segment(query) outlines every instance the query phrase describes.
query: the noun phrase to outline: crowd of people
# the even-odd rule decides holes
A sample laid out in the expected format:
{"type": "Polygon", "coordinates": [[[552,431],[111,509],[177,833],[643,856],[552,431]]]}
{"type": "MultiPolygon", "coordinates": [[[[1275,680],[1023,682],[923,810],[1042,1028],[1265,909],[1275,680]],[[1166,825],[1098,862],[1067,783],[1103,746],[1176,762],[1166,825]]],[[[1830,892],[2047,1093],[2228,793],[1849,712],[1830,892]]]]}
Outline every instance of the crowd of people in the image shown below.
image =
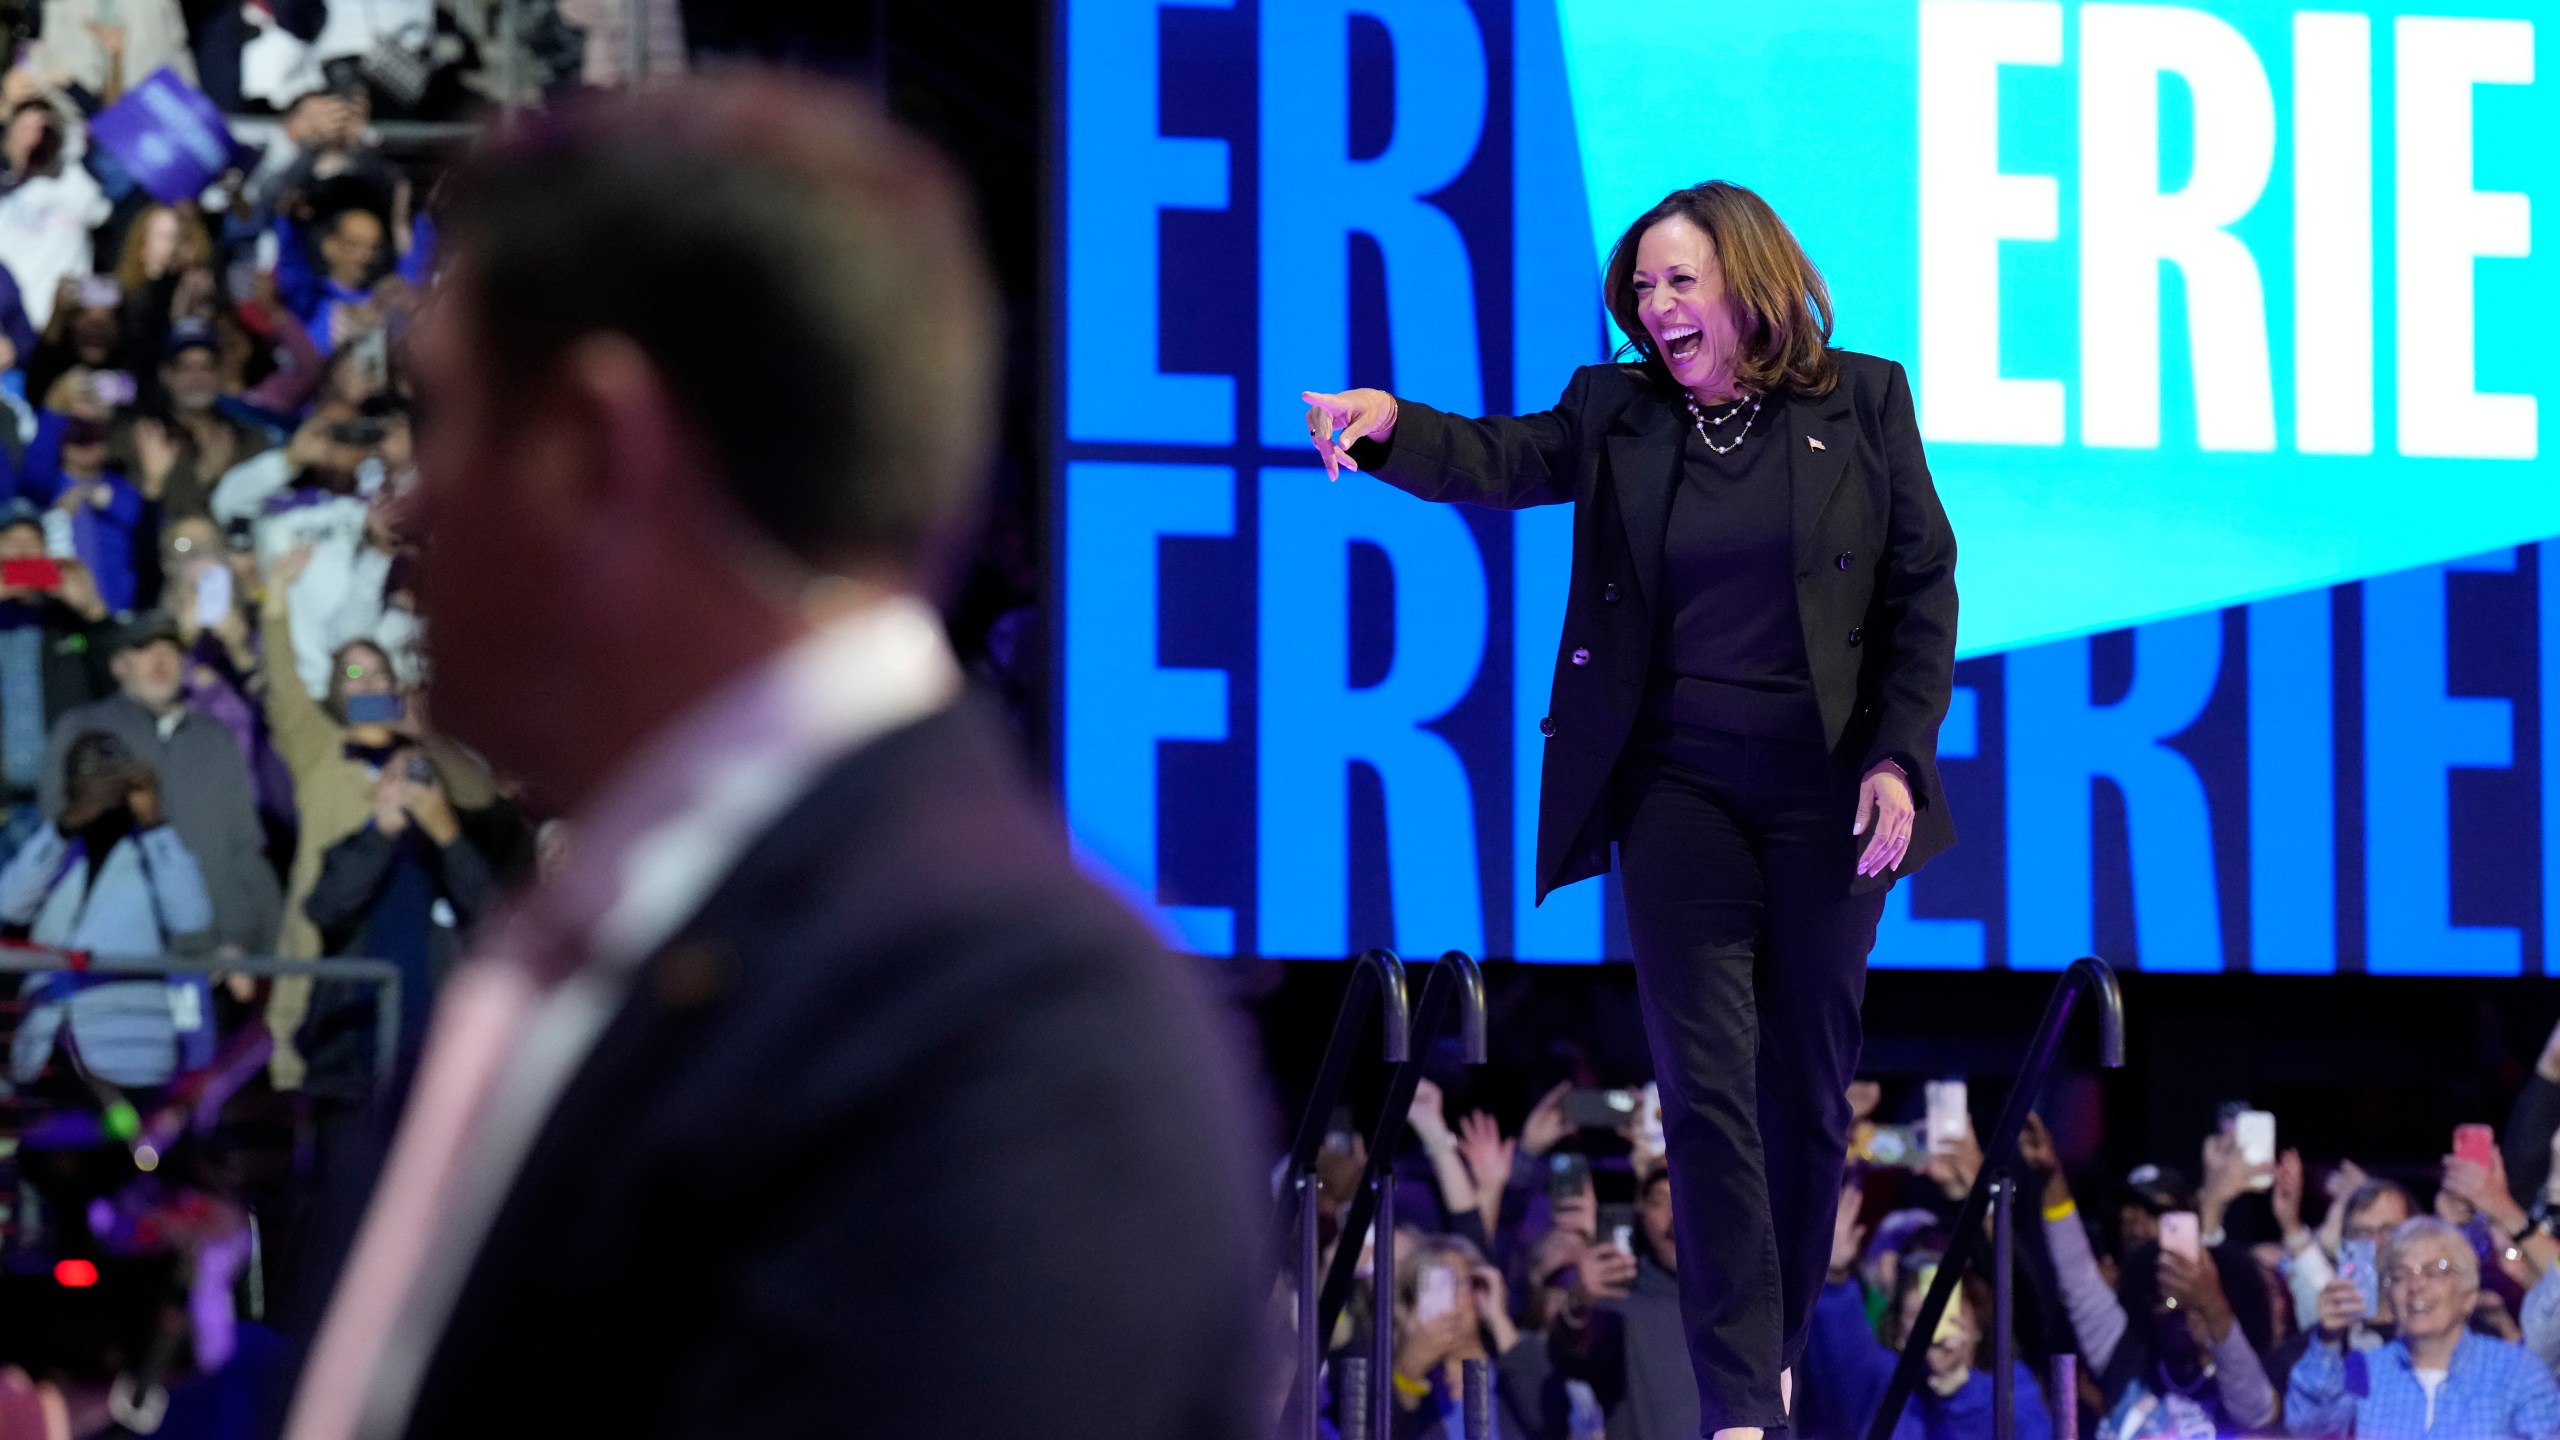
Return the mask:
{"type": "MultiPolygon", "coordinates": [[[[2335,1157],[2316,1163],[2289,1149],[2254,1158],[2230,1116],[2189,1155],[2164,1156],[2120,1176],[2073,1174],[2044,1119],[2031,1115],[2018,1147],[2011,1348],[2016,1436],[2164,1440],[2236,1435],[2531,1440],[2560,1432],[2560,1029],[2554,1030],[2501,1133],[2476,1125],[2441,1158],[2335,1157]],[[2053,1394],[2058,1356],[2073,1356],[2073,1394],[2053,1394]]],[[[1424,1081],[1413,1100],[1397,1182],[1392,1400],[1396,1436],[1460,1435],[1465,1361],[1490,1362],[1495,1433],[1511,1440],[1624,1440],[1697,1435],[1700,1415],[1677,1306],[1680,1239],[1672,1225],[1659,1124],[1649,1100],[1622,1095],[1625,1123],[1569,1123],[1607,1114],[1557,1085],[1509,1132],[1480,1109],[1451,1122],[1440,1090],[1424,1081]]],[[[1849,1094],[1856,1121],[1825,1283],[1791,1384],[1791,1430],[1807,1440],[1860,1440],[1868,1434],[1984,1157],[1970,1125],[1931,1144],[1926,1123],[1891,1124],[1884,1090],[1863,1080],[1849,1094]]],[[[1926,1348],[1921,1382],[1890,1428],[1896,1440],[1989,1440],[1994,1433],[1993,1248],[1988,1220],[1926,1348]]],[[[1333,1246],[1366,1156],[1347,1128],[1319,1159],[1322,1231],[1333,1246]]],[[[1342,1360],[1368,1353],[1367,1298],[1350,1302],[1329,1341],[1327,1422],[1355,1404],[1342,1360]]]]}
{"type": "MultiPolygon", "coordinates": [[[[423,1023],[434,973],[500,883],[530,866],[530,829],[473,758],[435,738],[421,709],[421,636],[398,509],[414,474],[401,342],[436,254],[422,177],[383,154],[371,136],[369,86],[294,96],[266,148],[203,197],[169,203],[85,168],[81,94],[52,87],[32,61],[10,72],[6,176],[0,179],[0,261],[18,296],[0,295],[0,406],[0,764],[8,783],[0,919],[36,943],[110,956],[368,956],[399,964],[410,1038],[423,1023]],[[77,207],[44,197],[77,190],[77,207]]],[[[331,987],[229,974],[197,1003],[141,1004],[147,980],[89,984],[60,995],[72,1044],[153,1052],[164,1081],[188,1043],[252,1025],[265,1031],[278,1084],[360,1095],[374,1070],[365,987],[331,987]]],[[[16,1068],[29,1072],[46,1057],[22,1028],[16,1068]]]]}
{"type": "MultiPolygon", "coordinates": [[[[197,1292],[174,1299],[195,1344],[166,1364],[180,1423],[237,1434],[242,1392],[277,1349],[254,1313],[285,1298],[298,1223],[336,1146],[387,1074],[421,1044],[438,982],[503,889],[536,871],[537,825],[479,758],[435,733],[423,700],[424,647],[403,510],[415,482],[405,338],[438,257],[433,193],[453,148],[386,147],[381,121],[447,118],[620,74],[624,4],[526,4],[502,65],[494,4],[335,0],[182,9],[177,0],[50,0],[0,13],[10,66],[0,77],[0,785],[0,935],[27,973],[11,975],[0,1185],[27,1198],[0,1210],[12,1271],[59,1256],[151,1265],[177,1258],[197,1292]],[[200,191],[174,194],[121,164],[101,119],[153,75],[202,92],[230,117],[234,164],[200,191]],[[277,973],[273,962],[352,958],[390,964],[397,1016],[380,975],[277,973]],[[175,966],[168,974],[91,967],[99,961],[175,966]],[[101,1149],[128,1157],[116,1173],[91,1163],[101,1149]]],[[[141,1359],[131,1346],[59,1353],[82,1327],[44,1308],[0,1317],[0,1358],[95,1399],[141,1359]]],[[[682,69],[681,33],[652,62],[657,73],[682,69]]],[[[24,1376],[0,1369],[0,1409],[24,1376]]]]}
{"type": "MultiPolygon", "coordinates": [[[[245,1093],[291,1094],[322,1150],[401,1056],[382,1052],[373,982],[224,970],[225,959],[365,957],[397,973],[396,1048],[419,1044],[438,983],[502,893],[555,858],[560,842],[475,755],[437,734],[422,698],[426,652],[403,517],[415,470],[402,342],[437,259],[433,178],[382,151],[376,110],[415,114],[485,19],[468,6],[290,3],[246,7],[254,33],[187,27],[174,0],[112,7],[57,1],[0,86],[0,935],[52,954],[191,962],[168,977],[46,967],[18,985],[6,1085],[21,1101],[57,1100],[83,1124],[28,1132],[15,1161],[112,1142],[146,1171],[183,1130],[245,1093]],[[242,166],[199,197],[158,199],[88,141],[87,119],[160,68],[236,107],[273,106],[242,166]]],[[[2040,1118],[2021,1140],[2012,1383],[2020,1439],[2184,1440],[2232,1435],[2560,1437],[2560,1030],[2493,1147],[2400,1167],[2284,1152],[2254,1163],[2229,1127],[2120,1177],[2074,1174],[2040,1118]],[[2074,1394],[2049,1390],[2060,1355],[2078,1360],[2074,1394]]],[[[1623,1123],[1578,1124],[1568,1085],[1550,1090],[1509,1129],[1482,1109],[1456,1116],[1427,1080],[1413,1099],[1392,1273],[1391,1350],[1395,1437],[1460,1435],[1467,1361],[1492,1367],[1495,1434],[1514,1440],[1694,1437],[1700,1414],[1678,1299],[1680,1254],[1657,1106],[1629,1095],[1623,1123]]],[[[1859,1136],[1790,1403],[1799,1437],[1846,1440],[1868,1433],[1983,1159],[1971,1133],[1895,1154],[1887,1093],[1865,1082],[1850,1093],[1859,1136]]],[[[71,1217],[111,1247],[151,1227],[188,1236],[198,1412],[221,1410],[226,1362],[273,1359],[228,1313],[233,1283],[254,1272],[240,1190],[208,1195],[122,1187],[71,1217]]],[[[1986,1242],[1929,1335],[1924,1380],[1891,1428],[1896,1440],[1990,1440],[1995,1344],[1986,1242]]],[[[1322,1220],[1334,1245],[1365,1157],[1349,1123],[1323,1153],[1322,1220]]],[[[610,80],[620,44],[560,44],[534,72],[610,80]]],[[[1366,1351],[1368,1303],[1352,1303],[1326,1345],[1337,1359],[1366,1351]]],[[[1333,1364],[1328,1423],[1354,1401],[1333,1364]]]]}

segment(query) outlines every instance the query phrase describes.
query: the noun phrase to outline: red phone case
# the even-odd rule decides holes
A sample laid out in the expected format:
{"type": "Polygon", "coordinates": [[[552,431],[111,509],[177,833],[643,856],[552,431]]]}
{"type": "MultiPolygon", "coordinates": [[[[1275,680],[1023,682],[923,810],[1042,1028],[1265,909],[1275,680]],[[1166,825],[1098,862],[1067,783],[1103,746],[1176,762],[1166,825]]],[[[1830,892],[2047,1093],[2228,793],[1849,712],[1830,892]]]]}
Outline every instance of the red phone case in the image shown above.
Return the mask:
{"type": "Polygon", "coordinates": [[[2470,1161],[2488,1169],[2495,1163],[2495,1136],[2492,1127],[2478,1124],[2468,1124],[2457,1127],[2454,1136],[2454,1154],[2456,1158],[2470,1161]]]}
{"type": "Polygon", "coordinates": [[[59,561],[42,558],[0,560],[0,584],[22,589],[49,590],[58,587],[62,580],[59,561]]]}

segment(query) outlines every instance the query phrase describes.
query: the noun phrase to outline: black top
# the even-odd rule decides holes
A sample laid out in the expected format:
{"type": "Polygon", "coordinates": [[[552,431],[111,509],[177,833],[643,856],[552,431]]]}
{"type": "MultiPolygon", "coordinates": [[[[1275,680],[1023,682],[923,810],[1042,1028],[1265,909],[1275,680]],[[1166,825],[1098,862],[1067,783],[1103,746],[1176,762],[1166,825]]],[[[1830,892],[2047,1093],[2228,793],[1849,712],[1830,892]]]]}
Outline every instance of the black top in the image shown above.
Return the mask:
{"type": "Polygon", "coordinates": [[[1670,507],[1662,569],[1665,603],[1660,610],[1647,709],[1677,723],[1766,738],[1821,740],[1823,726],[1811,678],[1796,598],[1788,459],[1782,443],[1782,406],[1773,396],[1753,420],[1751,406],[1708,408],[1708,434],[1730,451],[1719,455],[1703,441],[1684,408],[1682,473],[1670,507]]]}

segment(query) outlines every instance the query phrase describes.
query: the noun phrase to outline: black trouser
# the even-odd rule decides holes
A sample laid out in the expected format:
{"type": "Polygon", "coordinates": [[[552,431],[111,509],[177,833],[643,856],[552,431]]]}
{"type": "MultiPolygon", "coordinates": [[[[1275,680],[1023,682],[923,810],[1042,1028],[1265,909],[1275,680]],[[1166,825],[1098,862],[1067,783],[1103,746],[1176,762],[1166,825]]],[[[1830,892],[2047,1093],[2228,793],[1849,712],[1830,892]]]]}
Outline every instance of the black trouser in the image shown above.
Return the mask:
{"type": "Polygon", "coordinates": [[[1828,1260],[1850,1115],[1845,1095],[1859,1059],[1864,972],[1885,893],[1849,894],[1861,837],[1852,836],[1857,776],[1840,772],[1819,740],[1769,740],[1643,721],[1619,774],[1619,862],[1643,1011],[1660,1091],[1672,1183],[1681,1307],[1707,1434],[1729,1426],[1784,1426],[1778,1373],[1799,1360],[1828,1260]]]}

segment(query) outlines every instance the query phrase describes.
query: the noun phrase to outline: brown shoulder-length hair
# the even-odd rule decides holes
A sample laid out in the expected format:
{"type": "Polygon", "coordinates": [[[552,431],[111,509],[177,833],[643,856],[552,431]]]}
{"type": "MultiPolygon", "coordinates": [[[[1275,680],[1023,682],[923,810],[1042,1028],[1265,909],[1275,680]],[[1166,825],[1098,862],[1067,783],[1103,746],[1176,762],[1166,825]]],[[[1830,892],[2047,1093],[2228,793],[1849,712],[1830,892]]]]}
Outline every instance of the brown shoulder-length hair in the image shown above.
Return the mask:
{"type": "Polygon", "coordinates": [[[1604,301],[1624,336],[1650,378],[1667,390],[1677,388],[1641,320],[1632,282],[1639,243],[1648,229],[1675,216],[1686,217],[1711,237],[1730,302],[1735,307],[1739,344],[1735,379],[1752,389],[1767,392],[1784,388],[1808,395],[1826,394],[1838,381],[1828,343],[1834,318],[1826,284],[1785,223],[1761,196],[1746,187],[1719,180],[1675,190],[1635,220],[1614,246],[1604,272],[1604,301]]]}

